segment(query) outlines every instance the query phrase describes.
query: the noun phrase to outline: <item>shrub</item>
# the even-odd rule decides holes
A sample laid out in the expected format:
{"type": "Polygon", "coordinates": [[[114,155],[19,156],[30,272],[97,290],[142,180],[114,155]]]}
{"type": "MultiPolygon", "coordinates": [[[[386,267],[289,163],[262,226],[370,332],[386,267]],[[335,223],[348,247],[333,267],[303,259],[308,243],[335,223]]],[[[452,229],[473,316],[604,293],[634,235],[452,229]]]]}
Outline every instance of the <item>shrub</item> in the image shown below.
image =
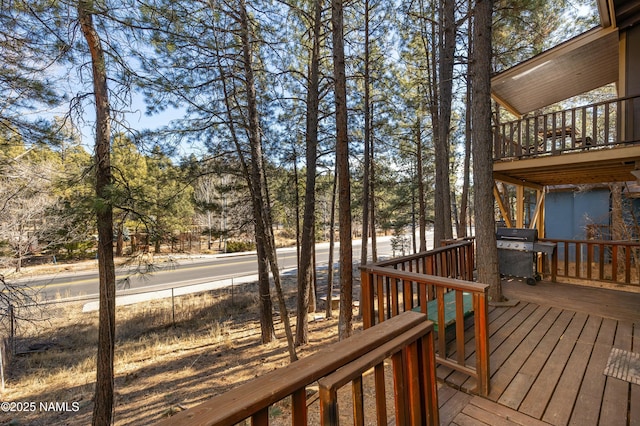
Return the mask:
{"type": "Polygon", "coordinates": [[[252,251],[256,249],[255,243],[251,241],[243,241],[229,240],[226,244],[226,252],[231,253],[248,251],[252,251]]]}

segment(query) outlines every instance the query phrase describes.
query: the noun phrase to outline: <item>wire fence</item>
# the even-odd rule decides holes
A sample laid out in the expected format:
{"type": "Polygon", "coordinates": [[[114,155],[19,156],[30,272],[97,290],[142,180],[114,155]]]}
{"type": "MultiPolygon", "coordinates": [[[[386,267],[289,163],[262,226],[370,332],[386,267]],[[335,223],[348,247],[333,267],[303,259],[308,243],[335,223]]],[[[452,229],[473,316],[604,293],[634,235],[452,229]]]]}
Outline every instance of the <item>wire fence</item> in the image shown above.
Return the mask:
{"type": "MultiPolygon", "coordinates": [[[[174,327],[178,324],[196,318],[205,318],[205,311],[226,310],[222,315],[233,315],[232,311],[252,312],[251,305],[257,304],[257,283],[258,278],[256,274],[237,274],[217,278],[213,280],[202,280],[164,288],[118,289],[116,296],[116,306],[119,307],[118,313],[119,333],[127,334],[130,327],[151,329],[169,325],[174,327]]],[[[7,366],[10,365],[13,357],[49,349],[56,342],[48,342],[33,344],[33,336],[47,334],[43,329],[51,328],[54,321],[60,318],[80,318],[74,315],[89,315],[98,311],[99,294],[63,298],[47,299],[18,306],[10,303],[4,308],[5,314],[0,320],[0,385],[4,390],[7,366]]],[[[282,269],[281,276],[294,277],[289,270],[282,269]]]]}

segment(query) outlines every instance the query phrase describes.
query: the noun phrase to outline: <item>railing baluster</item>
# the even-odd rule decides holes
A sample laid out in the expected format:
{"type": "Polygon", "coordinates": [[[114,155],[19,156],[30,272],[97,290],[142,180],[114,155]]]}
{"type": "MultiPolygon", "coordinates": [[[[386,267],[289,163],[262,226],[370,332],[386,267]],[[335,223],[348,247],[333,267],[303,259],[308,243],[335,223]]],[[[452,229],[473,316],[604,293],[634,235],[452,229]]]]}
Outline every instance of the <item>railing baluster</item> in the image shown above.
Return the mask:
{"type": "Polygon", "coordinates": [[[399,305],[398,282],[398,278],[391,278],[391,316],[395,316],[398,315],[399,311],[399,305]]]}
{"type": "Polygon", "coordinates": [[[582,275],[581,260],[582,256],[581,249],[581,243],[576,241],[575,246],[575,277],[579,279],[582,275]]]}
{"type": "MultiPolygon", "coordinates": [[[[597,105],[593,107],[592,125],[593,139],[594,141],[598,141],[599,139],[598,128],[597,123],[598,125],[598,119],[597,115],[598,113],[598,107],[597,105]]],[[[598,143],[595,144],[600,144],[604,145],[605,141],[601,141],[598,143]]]]}
{"type": "Polygon", "coordinates": [[[413,307],[413,298],[412,285],[411,281],[407,280],[402,280],[403,284],[403,311],[411,310],[413,307]]]}
{"type": "Polygon", "coordinates": [[[569,244],[567,243],[565,243],[564,248],[564,276],[569,276],[569,244]]]}
{"type": "MultiPolygon", "coordinates": [[[[581,133],[583,140],[586,144],[586,142],[588,135],[586,134],[587,124],[587,108],[582,108],[582,118],[581,123],[582,127],[581,129],[581,133]]],[[[594,140],[592,140],[592,143],[594,144],[597,142],[594,140]]]]}
{"type": "Polygon", "coordinates": [[[530,128],[530,120],[526,118],[525,123],[525,131],[524,136],[525,142],[524,149],[525,147],[523,154],[529,154],[532,146],[533,142],[531,139],[530,128]]]}
{"type": "Polygon", "coordinates": [[[466,361],[465,346],[465,340],[464,307],[463,292],[459,290],[455,290],[456,316],[456,356],[458,364],[459,364],[464,366],[466,361]]]}
{"type": "MultiPolygon", "coordinates": [[[[361,282],[362,300],[360,302],[362,305],[363,327],[368,328],[374,325],[375,321],[374,316],[374,304],[372,284],[372,273],[363,273],[361,276],[361,282]]],[[[333,303],[329,301],[329,296],[327,293],[326,303],[333,303]]],[[[332,307],[328,307],[330,310],[332,307]]]]}
{"type": "Polygon", "coordinates": [[[559,134],[559,139],[557,140],[556,149],[558,151],[562,151],[565,149],[565,145],[566,141],[565,140],[567,135],[566,128],[567,124],[566,123],[566,111],[564,110],[557,114],[560,118],[558,124],[559,128],[558,129],[557,134],[559,134]]]}
{"type": "Polygon", "coordinates": [[[364,418],[364,397],[362,375],[353,379],[352,384],[353,413],[353,424],[356,426],[364,426],[365,423],[364,418]]]}
{"type": "Polygon", "coordinates": [[[572,149],[576,148],[576,134],[578,130],[576,124],[576,109],[572,107],[571,112],[571,121],[570,126],[573,130],[571,133],[571,147],[572,149]]]}
{"type": "Polygon", "coordinates": [[[251,416],[251,425],[254,426],[268,426],[269,424],[269,408],[265,408],[260,410],[251,416]]]}
{"type": "Polygon", "coordinates": [[[592,271],[593,267],[593,244],[589,243],[587,243],[587,279],[590,280],[591,278],[592,271]]]}
{"type": "Polygon", "coordinates": [[[630,247],[624,247],[625,259],[625,283],[630,283],[631,281],[631,253],[630,247]]]}
{"type": "Polygon", "coordinates": [[[604,244],[601,243],[598,245],[599,249],[599,279],[604,281],[605,277],[604,271],[605,259],[605,248],[604,244]]]}
{"type": "Polygon", "coordinates": [[[446,330],[445,313],[445,309],[444,298],[445,288],[439,285],[436,289],[437,308],[438,328],[438,343],[439,353],[442,358],[446,358],[446,330]]]}
{"type": "Polygon", "coordinates": [[[603,140],[605,144],[610,144],[609,136],[610,130],[609,126],[610,112],[610,105],[611,104],[607,103],[604,106],[605,110],[604,117],[604,131],[603,140]]]}
{"type": "Polygon", "coordinates": [[[405,358],[406,366],[407,375],[406,373],[408,399],[407,403],[411,425],[423,425],[424,423],[422,412],[421,387],[419,354],[417,342],[414,341],[403,350],[405,358]]]}
{"type": "Polygon", "coordinates": [[[612,253],[612,280],[613,282],[617,282],[618,270],[618,246],[617,244],[613,244],[611,245],[612,253]]]}
{"type": "Polygon", "coordinates": [[[306,388],[302,387],[294,392],[291,396],[292,400],[292,426],[303,425],[307,425],[308,421],[307,415],[306,394],[306,388]]]}
{"type": "Polygon", "coordinates": [[[389,288],[385,284],[386,278],[381,276],[377,276],[376,282],[377,280],[378,300],[378,323],[383,322],[385,318],[386,306],[387,305],[389,300],[389,296],[388,292],[389,291],[385,292],[385,288],[389,288]],[[387,302],[385,305],[385,299],[387,302]]]}
{"type": "Polygon", "coordinates": [[[384,363],[379,363],[374,367],[375,385],[376,413],[377,421],[377,425],[383,425],[387,424],[386,392],[384,363]]]}

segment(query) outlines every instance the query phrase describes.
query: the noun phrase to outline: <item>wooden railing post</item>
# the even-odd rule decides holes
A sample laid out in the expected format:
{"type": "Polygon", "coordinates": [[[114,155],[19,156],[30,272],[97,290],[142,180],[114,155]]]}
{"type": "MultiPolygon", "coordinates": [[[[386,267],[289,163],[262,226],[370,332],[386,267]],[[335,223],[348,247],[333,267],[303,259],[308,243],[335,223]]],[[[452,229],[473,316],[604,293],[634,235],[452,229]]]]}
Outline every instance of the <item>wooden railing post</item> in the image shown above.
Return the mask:
{"type": "Polygon", "coordinates": [[[490,362],[489,339],[488,308],[488,302],[487,291],[483,294],[477,293],[473,296],[474,306],[475,340],[476,346],[476,356],[477,388],[477,392],[486,397],[490,391],[490,362]]]}
{"type": "Polygon", "coordinates": [[[337,389],[332,389],[322,388],[319,390],[320,410],[320,423],[324,426],[335,426],[339,425],[337,394],[337,389]]]}

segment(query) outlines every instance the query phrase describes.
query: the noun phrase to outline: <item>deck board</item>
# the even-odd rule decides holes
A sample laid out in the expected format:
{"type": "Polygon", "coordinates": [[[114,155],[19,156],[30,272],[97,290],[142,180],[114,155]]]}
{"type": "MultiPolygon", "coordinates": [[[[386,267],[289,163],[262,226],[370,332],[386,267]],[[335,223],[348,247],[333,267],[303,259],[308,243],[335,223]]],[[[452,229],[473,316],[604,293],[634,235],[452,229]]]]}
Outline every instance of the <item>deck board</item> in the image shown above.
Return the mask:
{"type": "MultiPolygon", "coordinates": [[[[606,381],[600,415],[601,420],[606,419],[606,424],[623,424],[626,422],[628,401],[619,397],[619,395],[628,393],[630,384],[625,381],[611,377],[606,376],[606,381]]],[[[631,350],[633,335],[633,325],[626,321],[619,321],[617,327],[615,336],[614,347],[627,351],[631,350]]]]}
{"type": "Polygon", "coordinates": [[[542,369],[552,353],[570,322],[574,314],[569,311],[562,311],[560,314],[547,330],[537,346],[533,348],[530,355],[500,398],[498,402],[513,409],[517,410],[529,391],[538,375],[542,369]]]}
{"type": "Polygon", "coordinates": [[[593,348],[602,319],[598,317],[594,317],[590,316],[568,359],[565,369],[559,380],[553,395],[545,412],[543,415],[542,420],[552,424],[561,425],[567,424],[571,415],[571,410],[566,407],[573,407],[576,398],[593,348]]]}
{"type": "Polygon", "coordinates": [[[470,402],[473,396],[462,392],[456,392],[451,396],[450,396],[446,402],[440,406],[439,412],[439,416],[441,424],[446,425],[451,424],[454,420],[459,414],[470,402]]]}
{"type": "Polygon", "coordinates": [[[586,379],[582,383],[571,418],[570,424],[583,425],[591,424],[599,418],[600,407],[603,396],[606,377],[603,373],[609,356],[615,334],[616,321],[609,319],[604,319],[594,346],[585,375],[586,379]]]}
{"type": "Polygon", "coordinates": [[[539,373],[528,394],[523,401],[518,409],[520,411],[536,418],[541,418],[552,396],[560,377],[563,372],[580,334],[587,320],[587,315],[582,313],[576,313],[573,317],[571,322],[549,358],[549,362],[547,362],[539,373]]]}
{"type": "Polygon", "coordinates": [[[492,377],[490,399],[497,400],[503,396],[507,388],[513,379],[521,370],[523,366],[536,348],[549,329],[554,323],[562,311],[556,308],[552,308],[547,311],[540,321],[537,322],[532,329],[518,345],[511,355],[497,372],[492,377]]]}

